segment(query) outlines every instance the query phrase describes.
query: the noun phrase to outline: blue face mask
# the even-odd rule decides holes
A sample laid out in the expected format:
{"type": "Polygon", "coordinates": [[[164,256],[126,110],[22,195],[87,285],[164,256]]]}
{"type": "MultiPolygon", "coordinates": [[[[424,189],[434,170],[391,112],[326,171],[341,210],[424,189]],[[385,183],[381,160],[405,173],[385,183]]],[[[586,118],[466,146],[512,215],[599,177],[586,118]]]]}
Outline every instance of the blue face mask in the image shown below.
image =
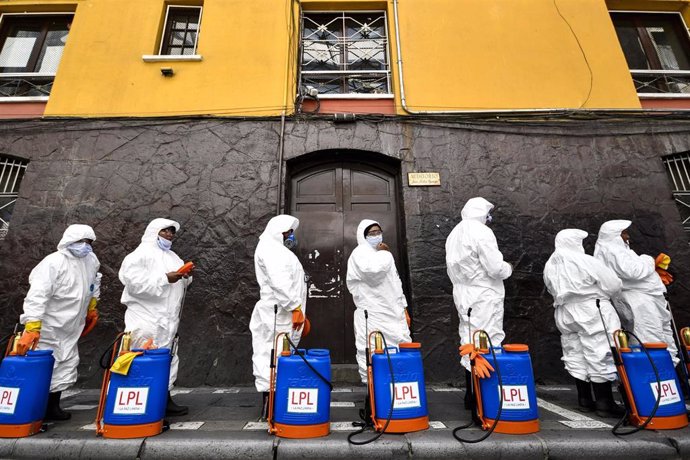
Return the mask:
{"type": "Polygon", "coordinates": [[[371,236],[367,236],[365,237],[366,241],[370,244],[372,248],[376,249],[379,244],[383,242],[383,234],[378,234],[380,235],[371,236]]]}
{"type": "Polygon", "coordinates": [[[284,246],[289,249],[292,250],[296,248],[298,244],[298,242],[293,232],[284,239],[284,246]]]}
{"type": "Polygon", "coordinates": [[[92,246],[85,242],[77,242],[70,244],[67,248],[74,256],[78,258],[82,258],[86,257],[89,253],[93,252],[92,246]]]}
{"type": "Polygon", "coordinates": [[[163,250],[165,251],[169,251],[171,249],[172,245],[172,241],[166,239],[159,236],[157,239],[158,246],[163,250]]]}

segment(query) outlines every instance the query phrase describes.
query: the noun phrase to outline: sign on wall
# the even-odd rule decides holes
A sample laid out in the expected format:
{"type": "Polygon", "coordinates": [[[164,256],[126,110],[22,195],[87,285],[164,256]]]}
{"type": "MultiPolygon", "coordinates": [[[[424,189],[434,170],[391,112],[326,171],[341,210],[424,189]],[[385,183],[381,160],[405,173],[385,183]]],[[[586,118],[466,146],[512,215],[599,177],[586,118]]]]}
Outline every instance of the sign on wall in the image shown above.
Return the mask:
{"type": "Polygon", "coordinates": [[[409,186],[440,186],[440,174],[437,172],[409,172],[408,175],[408,182],[409,186]]]}

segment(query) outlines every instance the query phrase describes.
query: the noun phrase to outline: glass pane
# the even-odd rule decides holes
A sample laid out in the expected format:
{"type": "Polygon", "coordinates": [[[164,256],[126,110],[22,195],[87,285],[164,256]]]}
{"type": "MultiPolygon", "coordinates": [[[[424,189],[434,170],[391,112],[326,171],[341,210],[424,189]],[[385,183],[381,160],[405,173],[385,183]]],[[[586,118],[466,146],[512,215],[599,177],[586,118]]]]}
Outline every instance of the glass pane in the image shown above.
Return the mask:
{"type": "Polygon", "coordinates": [[[31,53],[35,45],[38,34],[37,32],[35,37],[9,37],[6,39],[0,52],[0,67],[5,68],[23,69],[27,66],[31,53]]]}
{"type": "Polygon", "coordinates": [[[188,47],[194,47],[195,40],[196,36],[195,32],[190,31],[186,33],[185,40],[185,46],[188,47]]]}
{"type": "Polygon", "coordinates": [[[682,41],[676,32],[676,29],[664,21],[658,21],[656,24],[647,26],[646,29],[651,39],[660,61],[662,69],[667,70],[690,70],[690,65],[686,54],[687,50],[682,49],[686,41],[682,41]]]}
{"type": "Polygon", "coordinates": [[[338,40],[342,35],[342,14],[304,14],[302,37],[306,39],[321,40],[338,40]]]}
{"type": "Polygon", "coordinates": [[[345,19],[345,36],[351,39],[366,39],[385,38],[385,15],[379,13],[375,14],[349,14],[345,19]]]}
{"type": "Polygon", "coordinates": [[[69,31],[65,25],[55,25],[49,30],[38,61],[38,72],[51,73],[56,73],[61,59],[69,31]]]}
{"type": "Polygon", "coordinates": [[[170,40],[170,44],[175,46],[179,46],[183,45],[184,41],[184,32],[172,32],[170,40]]]}
{"type": "Polygon", "coordinates": [[[649,69],[650,67],[637,31],[637,29],[632,21],[628,19],[618,18],[614,18],[615,29],[627,62],[630,69],[649,69]]]}
{"type": "Polygon", "coordinates": [[[182,48],[180,47],[169,47],[167,54],[170,55],[181,55],[182,53],[182,48]]]}

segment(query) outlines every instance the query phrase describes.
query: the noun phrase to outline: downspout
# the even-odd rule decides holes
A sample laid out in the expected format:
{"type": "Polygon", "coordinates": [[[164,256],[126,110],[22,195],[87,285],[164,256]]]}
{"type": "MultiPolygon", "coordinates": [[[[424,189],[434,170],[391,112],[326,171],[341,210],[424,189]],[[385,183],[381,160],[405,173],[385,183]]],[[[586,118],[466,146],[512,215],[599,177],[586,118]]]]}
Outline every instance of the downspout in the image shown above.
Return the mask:
{"type": "Polygon", "coordinates": [[[583,110],[589,112],[631,112],[635,109],[582,109],[577,110],[570,108],[548,109],[516,109],[494,110],[460,110],[438,111],[423,111],[411,110],[407,105],[404,84],[404,79],[401,50],[398,8],[398,0],[393,0],[394,22],[398,72],[399,82],[399,90],[402,109],[407,113],[413,115],[474,114],[497,114],[495,115],[518,113],[534,113],[553,114],[574,113],[583,110]]]}
{"type": "MultiPolygon", "coordinates": [[[[284,145],[286,114],[288,103],[288,93],[290,85],[289,65],[290,61],[291,43],[290,37],[288,37],[287,44],[287,48],[285,66],[285,81],[283,103],[283,109],[281,113],[281,127],[279,141],[278,164],[278,186],[276,210],[276,215],[282,214],[283,172],[284,145]]],[[[290,14],[291,27],[294,26],[293,7],[293,0],[287,0],[291,9],[290,14]]]]}

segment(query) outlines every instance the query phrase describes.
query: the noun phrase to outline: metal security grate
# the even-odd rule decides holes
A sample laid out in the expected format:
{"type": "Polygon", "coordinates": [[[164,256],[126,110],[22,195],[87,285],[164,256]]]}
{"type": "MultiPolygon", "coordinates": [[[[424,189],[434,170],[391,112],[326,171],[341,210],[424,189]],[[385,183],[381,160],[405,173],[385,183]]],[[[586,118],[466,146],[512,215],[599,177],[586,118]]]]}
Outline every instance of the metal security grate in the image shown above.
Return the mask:
{"type": "Polygon", "coordinates": [[[682,223],[686,231],[690,232],[690,153],[687,152],[664,157],[663,161],[669,175],[673,188],[673,195],[679,209],[681,215],[682,223]]]}
{"type": "Polygon", "coordinates": [[[4,156],[0,155],[0,240],[4,239],[8,232],[10,219],[18,194],[20,184],[26,170],[28,161],[4,156]]]}

